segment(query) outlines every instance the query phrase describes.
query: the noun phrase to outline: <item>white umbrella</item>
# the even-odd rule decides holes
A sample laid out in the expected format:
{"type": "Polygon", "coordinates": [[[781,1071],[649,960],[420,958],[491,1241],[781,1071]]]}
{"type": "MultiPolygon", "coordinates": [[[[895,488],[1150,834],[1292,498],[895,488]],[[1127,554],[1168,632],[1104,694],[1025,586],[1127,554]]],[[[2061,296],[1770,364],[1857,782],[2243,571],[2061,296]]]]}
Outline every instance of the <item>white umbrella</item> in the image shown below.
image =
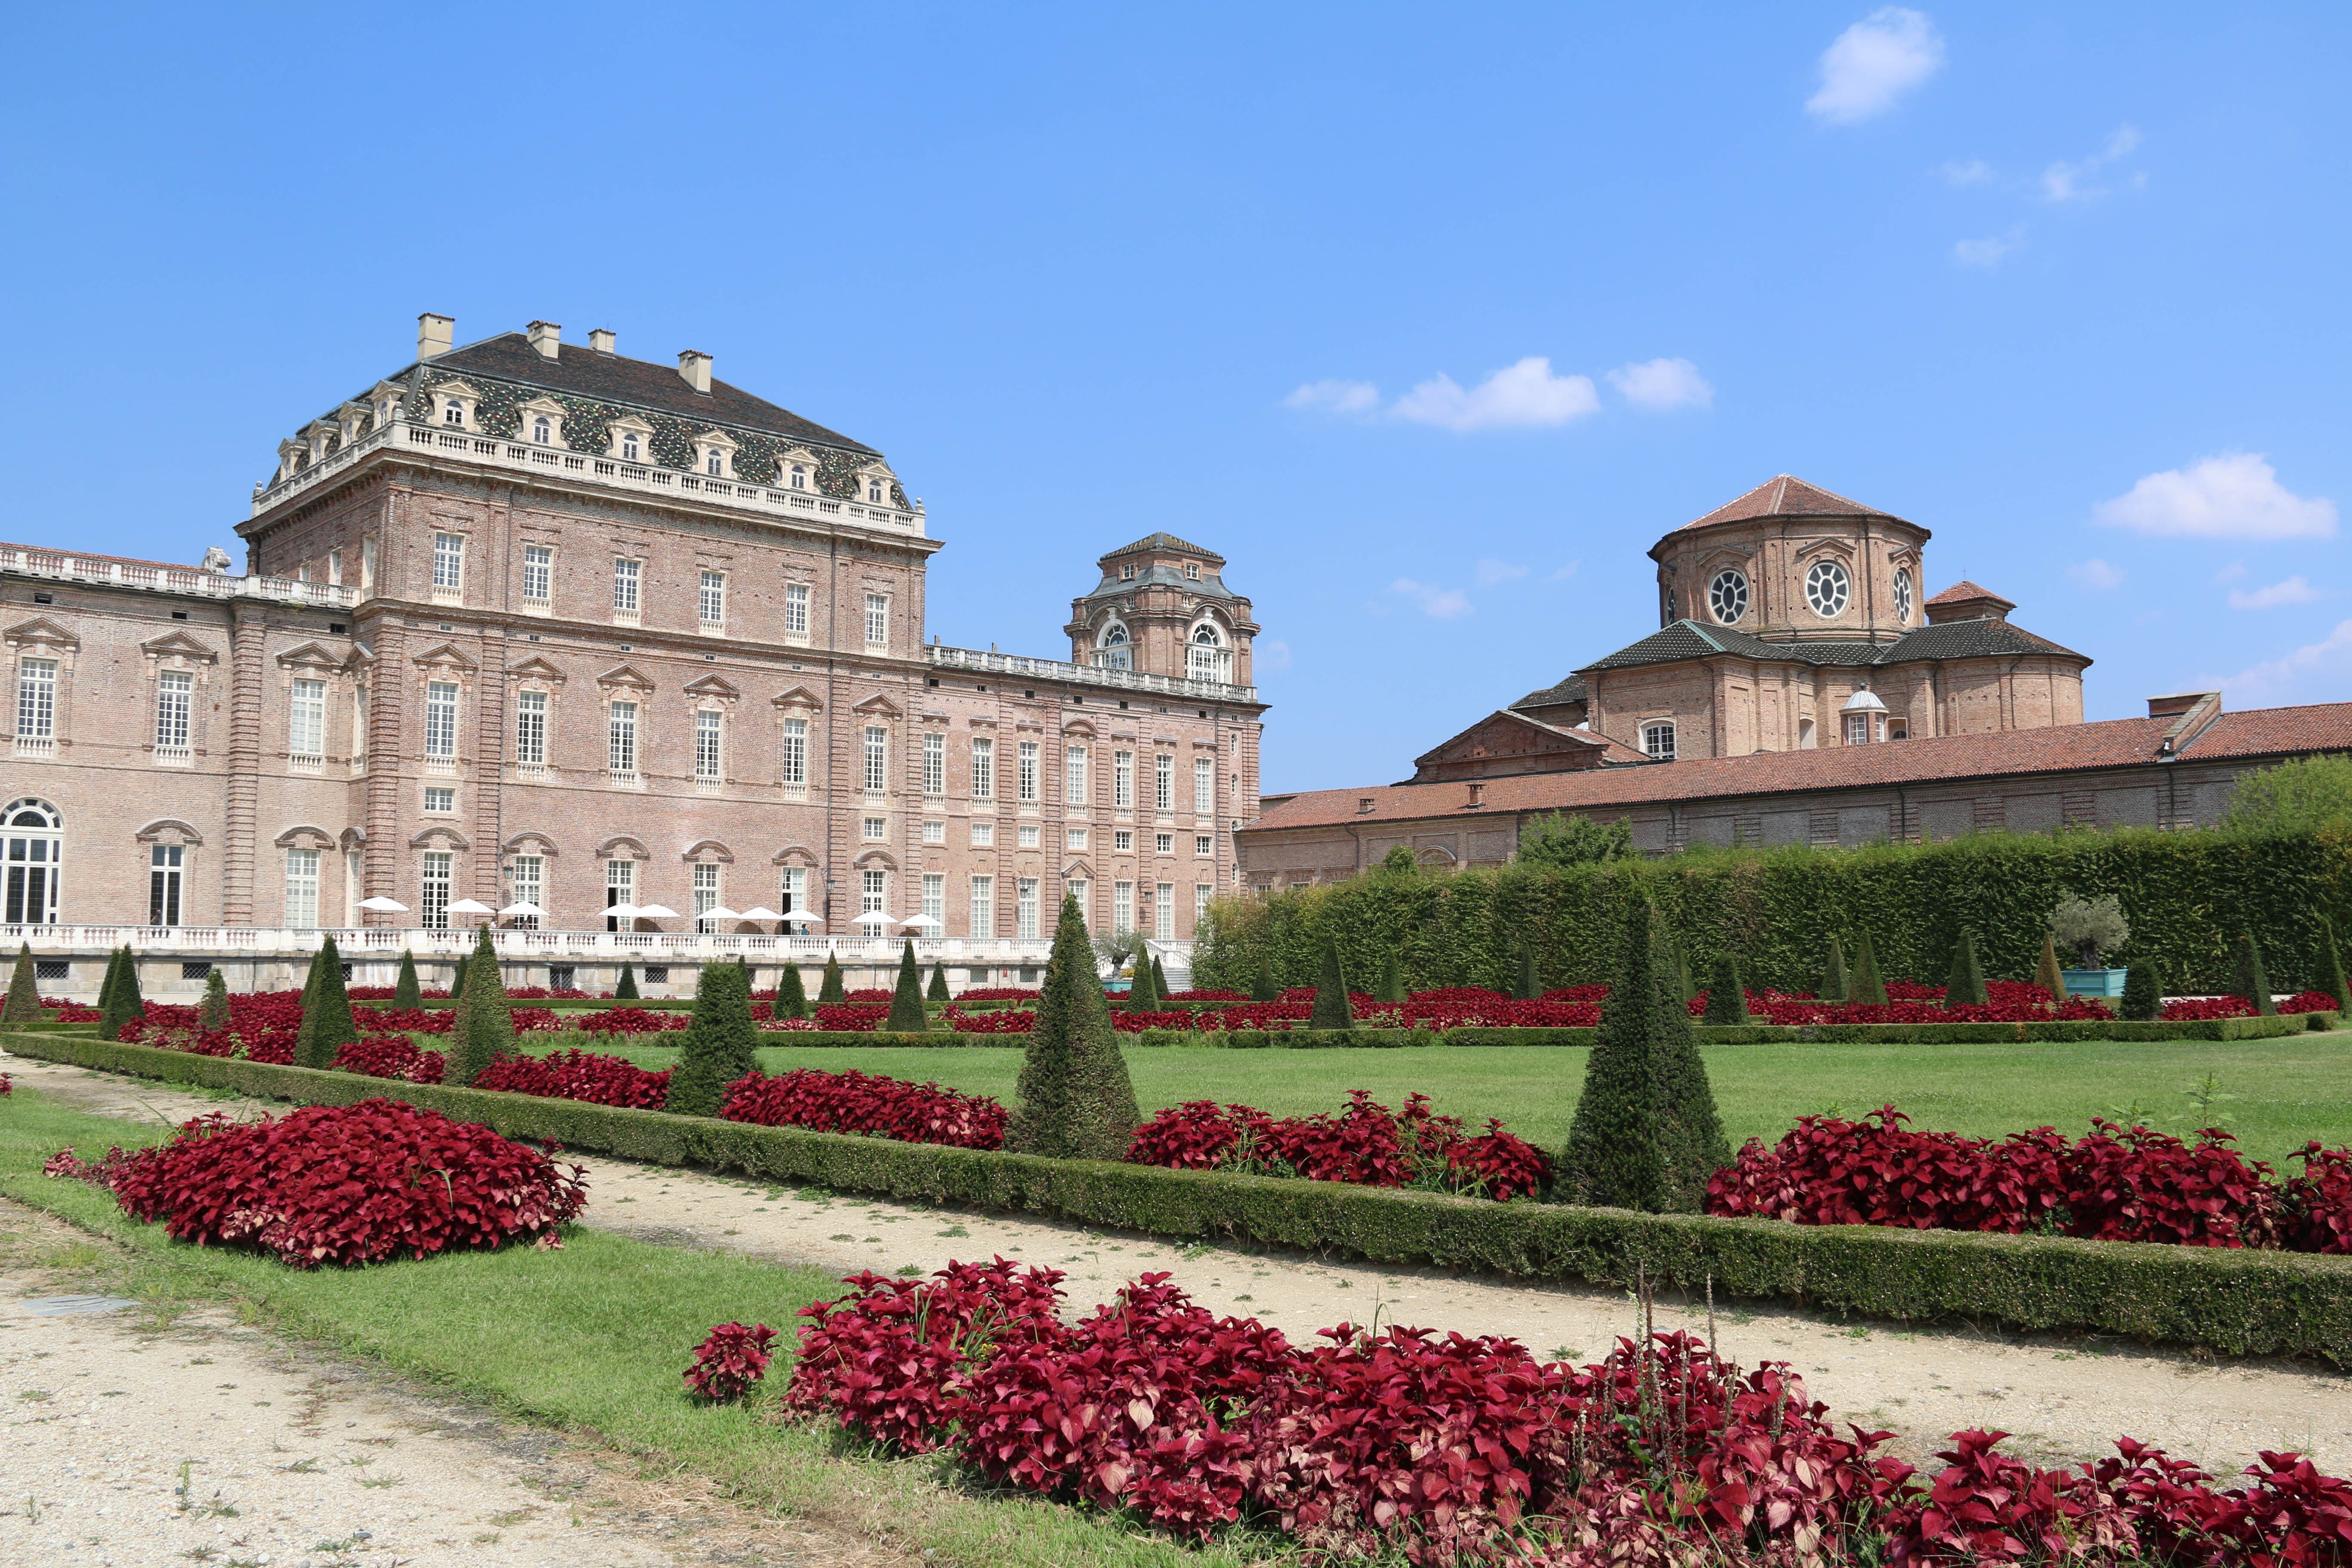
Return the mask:
{"type": "Polygon", "coordinates": [[[520,901],[495,911],[501,917],[517,917],[545,918],[547,911],[535,904],[526,901],[520,901]]]}
{"type": "Polygon", "coordinates": [[[892,923],[891,918],[887,913],[877,910],[865,911],[853,919],[852,923],[862,925],[882,925],[892,923]]]}
{"type": "Polygon", "coordinates": [[[635,906],[624,902],[607,908],[601,912],[605,916],[622,919],[635,919],[644,912],[635,906]]]}
{"type": "Polygon", "coordinates": [[[763,906],[755,906],[751,909],[744,911],[733,918],[755,921],[772,921],[794,918],[784,916],[763,906]]]}
{"type": "Polygon", "coordinates": [[[498,913],[490,906],[470,899],[463,899],[447,905],[447,912],[454,914],[493,914],[498,913]]]}
{"type": "Polygon", "coordinates": [[[825,923],[822,919],[807,914],[795,912],[776,917],[788,925],[820,926],[825,923]]]}
{"type": "Polygon", "coordinates": [[[698,918],[708,920],[740,920],[745,917],[733,910],[723,906],[714,906],[699,912],[698,918]]]}
{"type": "Polygon", "coordinates": [[[376,896],[360,901],[357,907],[362,910],[377,912],[407,912],[409,907],[387,897],[376,896]]]}
{"type": "Polygon", "coordinates": [[[903,918],[898,923],[905,926],[921,929],[929,929],[941,926],[943,921],[920,912],[903,918]]]}
{"type": "Polygon", "coordinates": [[[662,905],[656,904],[641,907],[637,911],[638,915],[644,918],[677,918],[677,911],[662,905]]]}

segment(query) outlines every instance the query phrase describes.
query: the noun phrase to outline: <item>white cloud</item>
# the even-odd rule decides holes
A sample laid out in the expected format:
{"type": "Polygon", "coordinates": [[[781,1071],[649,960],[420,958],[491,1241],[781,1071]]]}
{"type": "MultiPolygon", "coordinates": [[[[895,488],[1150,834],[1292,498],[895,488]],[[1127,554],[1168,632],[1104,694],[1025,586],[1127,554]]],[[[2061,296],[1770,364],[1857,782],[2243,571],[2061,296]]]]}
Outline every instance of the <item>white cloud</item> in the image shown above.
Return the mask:
{"type": "Polygon", "coordinates": [[[1491,587],[1507,582],[1524,578],[1528,574],[1530,568],[1524,564],[1511,563],[1490,558],[1479,560],[1475,571],[1476,583],[1482,587],[1491,587]]]}
{"type": "Polygon", "coordinates": [[[2311,586],[2304,576],[2296,575],[2250,593],[2232,589],[2228,596],[2231,607],[2239,610],[2264,610],[2285,605],[2308,604],[2324,596],[2322,591],[2311,586]]]}
{"type": "Polygon", "coordinates": [[[2260,540],[2332,537],[2336,528],[2336,507],[2329,499],[2298,497],[2280,484],[2263,454],[2235,453],[2203,458],[2183,469],[2168,470],[2143,477],[2126,495],[2097,504],[2093,514],[2096,522],[2157,535],[2260,540]]]}
{"type": "Polygon", "coordinates": [[[1891,108],[1899,96],[1934,74],[1944,62],[1944,40],[1927,16],[1906,7],[1884,6],[1840,35],[1820,58],[1821,87],[1805,106],[1809,112],[1831,124],[1849,124],[1871,118],[1891,108]]]}
{"type": "Polygon", "coordinates": [[[1543,581],[1548,583],[1567,581],[1575,576],[1580,565],[1580,559],[1565,564],[1549,574],[1543,581]]]}
{"type": "Polygon", "coordinates": [[[2126,574],[2123,570],[2099,558],[2092,558],[2069,568],[2069,575],[2077,583],[2086,588],[2104,591],[2116,589],[2123,584],[2126,574]]]}
{"type": "Polygon", "coordinates": [[[1993,169],[1981,160],[1970,160],[1965,163],[1955,160],[1947,162],[1939,171],[1947,184],[1956,188],[1990,183],[1996,177],[1993,169]]]}
{"type": "Polygon", "coordinates": [[[1285,640],[1260,638],[1254,643],[1252,650],[1254,669],[1261,673],[1286,669],[1291,667],[1292,654],[1289,645],[1285,640]]]}
{"type": "Polygon", "coordinates": [[[2025,226],[2016,225],[2007,235],[1957,242],[1953,250],[1954,259],[1961,264],[1988,269],[1997,267],[2007,256],[2022,247],[2025,242],[2025,226]]]}
{"type": "Polygon", "coordinates": [[[1607,378],[1627,402],[1643,408],[1663,411],[1685,406],[1709,407],[1715,391],[1689,360],[1678,358],[1661,358],[1643,363],[1631,363],[1607,373],[1607,378]]]}
{"type": "Polygon", "coordinates": [[[1284,405],[1294,409],[1324,411],[1335,413],[1360,413],[1368,411],[1377,405],[1380,396],[1377,386],[1371,383],[1332,378],[1302,384],[1284,399],[1284,405]]]}
{"type": "Polygon", "coordinates": [[[2099,152],[2075,163],[2056,162],[2047,166],[2040,179],[2044,199],[2053,203],[2094,198],[2106,194],[2105,188],[2084,185],[2081,182],[2102,168],[2131,153],[2142,139],[2136,128],[2127,124],[2112,132],[2099,152]]]}
{"type": "Polygon", "coordinates": [[[1391,584],[1391,592],[1414,598],[1423,612],[1435,618],[1454,618],[1475,613],[1475,607],[1464,592],[1402,578],[1391,584]]]}
{"type": "Polygon", "coordinates": [[[2256,706],[2292,700],[2344,700],[2352,688],[2352,620],[2341,621],[2324,640],[2303,647],[2279,659],[2258,664],[2220,682],[2231,706],[2256,706]]]}
{"type": "Polygon", "coordinates": [[[2214,576],[2213,582],[2217,584],[2242,578],[2248,574],[2248,569],[2243,560],[2232,562],[2214,576]]]}
{"type": "Polygon", "coordinates": [[[1492,374],[1475,387],[1466,391],[1444,373],[1421,383],[1397,400],[1391,411],[1395,417],[1464,431],[1483,428],[1561,425],[1597,412],[1600,405],[1593,382],[1584,375],[1554,375],[1548,357],[1529,356],[1492,374]]]}

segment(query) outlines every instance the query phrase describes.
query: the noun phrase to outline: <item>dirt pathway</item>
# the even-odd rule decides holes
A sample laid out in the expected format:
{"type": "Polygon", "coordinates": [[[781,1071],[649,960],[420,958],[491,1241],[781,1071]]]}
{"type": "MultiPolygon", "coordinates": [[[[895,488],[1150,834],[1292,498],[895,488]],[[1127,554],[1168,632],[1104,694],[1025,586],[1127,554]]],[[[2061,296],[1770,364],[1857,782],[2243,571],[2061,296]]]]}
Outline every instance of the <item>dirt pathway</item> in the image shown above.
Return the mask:
{"type": "MultiPolygon", "coordinates": [[[[1260,1317],[1301,1341],[1340,1321],[1512,1335],[1540,1355],[1592,1359],[1635,1328],[1635,1306],[1623,1291],[1570,1284],[1536,1284],[1324,1258],[1286,1249],[1173,1245],[1150,1237],[1028,1217],[977,1214],[750,1183],[738,1178],[581,1155],[592,1193],[583,1222],[656,1242],[727,1249],[835,1270],[929,1271],[950,1260],[1000,1256],[1066,1270],[1069,1299],[1084,1309],[1143,1270],[1162,1270],[1212,1310],[1260,1317]]],[[[2263,1448],[2305,1452],[2331,1474],[2352,1470],[2352,1380],[2319,1363],[2280,1360],[2206,1360],[2121,1340],[1849,1321],[1748,1301],[1718,1304],[1717,1331],[1722,1352],[1746,1364],[1770,1359],[1790,1361],[1840,1418],[1896,1431],[1899,1447],[1916,1459],[1954,1431],[1979,1426],[2015,1433],[2020,1452],[2068,1458],[2099,1457],[2126,1433],[2223,1472],[2242,1467],[2263,1448]]],[[[19,1058],[24,1080],[104,1114],[184,1119],[196,1096],[19,1058]]],[[[1705,1306],[1659,1304],[1658,1327],[1706,1328],[1705,1306]]],[[[789,1313],[780,1305],[773,1326],[789,1331],[789,1313]]]]}

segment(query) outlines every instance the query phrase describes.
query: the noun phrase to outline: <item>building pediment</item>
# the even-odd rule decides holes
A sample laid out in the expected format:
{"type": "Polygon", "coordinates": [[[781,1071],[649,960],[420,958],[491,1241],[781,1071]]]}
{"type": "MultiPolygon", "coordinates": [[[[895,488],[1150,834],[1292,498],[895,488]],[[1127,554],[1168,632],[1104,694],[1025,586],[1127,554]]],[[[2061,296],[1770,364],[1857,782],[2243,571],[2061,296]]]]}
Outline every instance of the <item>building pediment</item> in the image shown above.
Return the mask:
{"type": "Polygon", "coordinates": [[[478,668],[478,663],[453,642],[442,642],[431,646],[413,657],[411,662],[419,666],[472,671],[478,668]]]}
{"type": "Polygon", "coordinates": [[[72,651],[79,647],[79,638],[51,619],[40,617],[9,627],[5,634],[5,642],[12,647],[35,646],[47,648],[72,651]]]}
{"type": "Polygon", "coordinates": [[[650,853],[640,840],[629,836],[619,836],[608,839],[599,846],[595,853],[598,859],[625,858],[638,860],[650,860],[650,853]]]}
{"type": "Polygon", "coordinates": [[[408,842],[411,847],[464,853],[470,851],[470,842],[453,827],[436,825],[426,828],[415,835],[408,842]]]}
{"type": "Polygon", "coordinates": [[[740,695],[739,689],[717,674],[705,676],[687,684],[683,689],[689,696],[716,698],[730,701],[737,700],[740,695]]]}
{"type": "Polygon", "coordinates": [[[814,868],[818,862],[815,853],[804,845],[791,844],[777,851],[772,858],[772,864],[781,867],[814,868]]]}
{"type": "Polygon", "coordinates": [[[1600,766],[1607,756],[1612,743],[1599,733],[1553,725],[1507,709],[1490,714],[1415,760],[1414,782],[1431,782],[1541,771],[1572,771],[1600,766]]]}
{"type": "Polygon", "coordinates": [[[172,658],[210,663],[218,661],[217,651],[184,632],[174,631],[143,641],[141,645],[142,652],[151,658],[172,658]]]}
{"type": "Polygon", "coordinates": [[[530,680],[561,687],[567,679],[562,670],[545,658],[534,656],[509,668],[509,675],[515,679],[530,680]]]}
{"type": "Polygon", "coordinates": [[[553,858],[560,853],[555,841],[548,835],[533,830],[525,830],[511,837],[502,847],[508,853],[534,855],[543,858],[553,858]]]}
{"type": "Polygon", "coordinates": [[[276,656],[276,661],[283,668],[299,667],[322,671],[341,672],[347,662],[346,658],[312,640],[281,652],[276,656]]]}
{"type": "Polygon", "coordinates": [[[1085,719],[1074,719],[1065,722],[1061,732],[1066,736],[1091,739],[1097,733],[1095,727],[1085,719]]]}
{"type": "Polygon", "coordinates": [[[628,689],[648,693],[656,689],[653,680],[631,665],[622,664],[605,671],[597,678],[597,685],[604,689],[628,689]]]}
{"type": "Polygon", "coordinates": [[[799,709],[810,710],[822,710],[824,702],[805,686],[794,686],[772,700],[772,705],[779,709],[799,709]]]}
{"type": "Polygon", "coordinates": [[[704,863],[732,864],[735,859],[730,849],[718,840],[707,838],[697,842],[683,851],[681,858],[687,862],[704,863]]]}
{"type": "Polygon", "coordinates": [[[854,705],[852,711],[865,715],[896,718],[903,715],[903,710],[884,694],[877,693],[854,705]]]}

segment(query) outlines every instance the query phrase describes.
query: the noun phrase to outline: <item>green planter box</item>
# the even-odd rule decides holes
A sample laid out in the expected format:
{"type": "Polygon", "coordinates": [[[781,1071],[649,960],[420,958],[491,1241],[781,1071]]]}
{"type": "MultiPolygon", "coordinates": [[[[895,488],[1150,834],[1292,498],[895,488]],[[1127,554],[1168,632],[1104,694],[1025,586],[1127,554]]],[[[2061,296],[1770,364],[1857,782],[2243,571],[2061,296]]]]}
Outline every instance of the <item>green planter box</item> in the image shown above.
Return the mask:
{"type": "Polygon", "coordinates": [[[2066,995],[2119,999],[2123,994],[2128,969],[2112,968],[2094,970],[2065,970],[2061,972],[2066,995]]]}

